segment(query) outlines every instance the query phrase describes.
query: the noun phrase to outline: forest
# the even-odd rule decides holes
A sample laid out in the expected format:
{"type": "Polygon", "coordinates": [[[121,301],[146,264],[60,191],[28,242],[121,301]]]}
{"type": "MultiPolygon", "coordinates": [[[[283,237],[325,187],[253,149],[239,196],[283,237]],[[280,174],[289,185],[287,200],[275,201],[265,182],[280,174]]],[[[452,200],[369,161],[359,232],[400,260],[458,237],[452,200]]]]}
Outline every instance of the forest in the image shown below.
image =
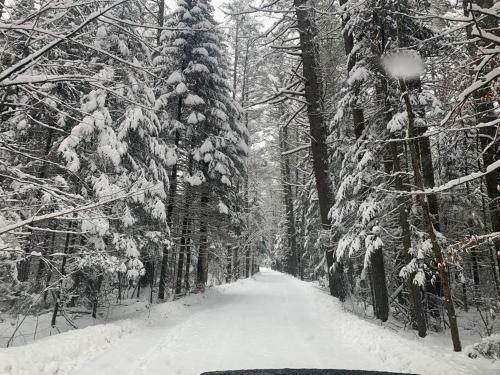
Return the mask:
{"type": "Polygon", "coordinates": [[[466,351],[469,357],[500,358],[500,3],[493,0],[224,0],[103,0],[0,0],[0,347],[23,345],[23,324],[36,316],[36,325],[48,335],[79,327],[77,316],[100,320],[110,308],[141,300],[148,308],[203,294],[220,285],[254,277],[264,266],[316,285],[352,315],[422,338],[444,334],[449,351],[461,352],[471,334],[477,343],[466,351]]]}

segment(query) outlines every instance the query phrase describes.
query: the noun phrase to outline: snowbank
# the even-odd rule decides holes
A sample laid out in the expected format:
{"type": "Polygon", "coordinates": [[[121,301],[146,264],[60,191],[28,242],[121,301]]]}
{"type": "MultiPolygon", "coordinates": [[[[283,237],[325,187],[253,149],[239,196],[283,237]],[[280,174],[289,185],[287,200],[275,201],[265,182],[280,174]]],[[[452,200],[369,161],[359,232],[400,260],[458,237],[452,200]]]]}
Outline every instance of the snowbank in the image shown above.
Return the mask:
{"type": "Polygon", "coordinates": [[[500,334],[494,334],[484,338],[479,342],[465,348],[465,353],[471,358],[477,358],[484,357],[484,358],[500,360],[500,334]]]}
{"type": "Polygon", "coordinates": [[[115,341],[127,335],[135,330],[135,324],[127,320],[116,324],[98,325],[68,332],[42,339],[29,345],[4,349],[0,349],[0,374],[30,375],[67,373],[72,369],[89,358],[95,353],[108,347],[115,341]]]}
{"type": "MultiPolygon", "coordinates": [[[[411,330],[404,330],[396,331],[376,320],[368,321],[345,311],[339,301],[330,297],[320,288],[314,288],[312,283],[304,287],[313,289],[314,306],[324,319],[323,326],[331,330],[332,335],[344,337],[351,346],[367,353],[371,359],[383,363],[383,370],[388,371],[420,374],[425,375],[470,375],[474,374],[489,375],[495,375],[500,374],[500,361],[494,361],[483,358],[470,359],[467,351],[456,353],[452,349],[449,333],[437,333],[429,332],[427,337],[423,339],[419,337],[411,330]],[[336,321],[337,325],[331,323],[336,321]]],[[[472,338],[466,336],[462,330],[462,343],[472,338]]]]}

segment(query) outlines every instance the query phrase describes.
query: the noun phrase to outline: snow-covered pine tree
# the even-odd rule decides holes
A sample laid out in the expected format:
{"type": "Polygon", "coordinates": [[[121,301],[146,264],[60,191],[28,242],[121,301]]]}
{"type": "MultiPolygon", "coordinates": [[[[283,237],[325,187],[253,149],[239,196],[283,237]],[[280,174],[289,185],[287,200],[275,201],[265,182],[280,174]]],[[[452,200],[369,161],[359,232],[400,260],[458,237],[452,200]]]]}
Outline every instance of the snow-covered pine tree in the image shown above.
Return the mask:
{"type": "Polygon", "coordinates": [[[85,28],[91,33],[96,30],[94,21],[119,3],[96,3],[86,5],[57,1],[46,7],[34,2],[19,2],[14,5],[7,22],[21,25],[18,30],[2,33],[2,43],[9,47],[3,51],[2,66],[1,140],[4,154],[2,188],[9,200],[9,211],[2,221],[5,225],[39,217],[14,243],[23,250],[11,254],[16,254],[16,266],[19,271],[16,284],[25,291],[24,296],[33,303],[23,304],[30,309],[45,304],[50,296],[50,290],[59,285],[58,275],[65,277],[66,256],[52,257],[52,253],[64,253],[77,246],[70,239],[77,231],[70,214],[65,220],[43,219],[43,214],[48,215],[92,202],[88,196],[80,193],[84,190],[83,180],[72,170],[67,168],[58,151],[59,144],[68,136],[67,130],[83,117],[80,109],[80,99],[90,88],[85,82],[91,78],[92,70],[83,61],[90,62],[87,34],[78,32],[85,28]],[[67,37],[56,36],[45,30],[56,30],[67,37]]]}
{"type": "MultiPolygon", "coordinates": [[[[360,244],[367,239],[366,234],[372,230],[363,226],[375,219],[375,226],[388,229],[394,225],[393,219],[382,214],[396,201],[382,191],[391,189],[390,184],[401,178],[400,170],[391,172],[392,167],[400,164],[392,159],[399,156],[399,152],[393,153],[390,148],[399,148],[398,143],[390,142],[385,144],[381,140],[386,140],[402,129],[403,116],[396,107],[393,93],[381,63],[384,56],[396,48],[396,21],[393,15],[393,4],[385,1],[372,1],[359,6],[356,2],[340,1],[343,7],[344,43],[347,59],[348,76],[346,88],[339,105],[335,119],[336,123],[348,113],[352,113],[353,129],[346,132],[344,136],[353,137],[356,141],[353,146],[337,154],[343,159],[341,171],[338,178],[340,184],[333,214],[337,219],[337,226],[345,233],[339,244],[338,251],[345,255],[345,249],[357,249],[352,255],[361,249],[360,244]],[[367,211],[369,216],[374,214],[368,222],[365,220],[367,211]],[[354,214],[359,206],[358,214],[354,214]],[[365,169],[368,165],[371,171],[365,169]],[[367,207],[377,208],[367,210],[367,207]]],[[[388,309],[387,292],[379,294],[385,288],[385,265],[382,248],[372,253],[366,252],[364,265],[371,267],[371,271],[362,273],[370,276],[370,286],[374,301],[375,315],[383,320],[387,319],[388,309]]],[[[420,335],[425,335],[425,321],[417,311],[421,311],[421,300],[418,289],[409,294],[413,307],[413,320],[418,323],[420,335]]],[[[412,20],[407,20],[403,28],[404,35],[410,35],[417,41],[428,36],[430,31],[412,20]]],[[[400,215],[399,221],[403,237],[410,234],[403,228],[408,218],[400,215]]],[[[422,105],[432,99],[432,95],[421,95],[422,105]]],[[[392,251],[391,239],[381,241],[390,246],[383,252],[392,251]]],[[[425,154],[427,165],[432,165],[431,154],[425,154]]],[[[405,245],[409,241],[403,240],[404,254],[410,255],[405,245]]],[[[426,144],[423,138],[420,142],[429,148],[428,137],[426,144]]],[[[413,290],[417,287],[410,281],[409,288],[413,290]]],[[[432,168],[427,168],[429,176],[432,176],[432,168]]],[[[402,208],[402,201],[397,205],[402,208]]]]}
{"type": "MultiPolygon", "coordinates": [[[[157,65],[164,68],[165,82],[159,99],[164,108],[174,108],[176,137],[183,139],[178,144],[192,169],[183,171],[183,180],[197,191],[200,197],[200,212],[199,225],[200,239],[198,261],[197,286],[202,289],[207,280],[208,252],[206,218],[210,200],[224,200],[228,191],[235,189],[238,180],[244,172],[243,159],[247,152],[247,148],[244,138],[247,131],[239,122],[240,112],[238,106],[232,99],[227,77],[228,71],[228,63],[225,54],[224,36],[213,19],[213,8],[208,1],[180,0],[170,19],[166,23],[167,30],[163,31],[161,38],[161,55],[156,60],[157,65]]],[[[232,206],[227,202],[223,202],[228,207],[232,206]]]]}
{"type": "MultiPolygon", "coordinates": [[[[168,168],[176,162],[175,151],[167,146],[162,137],[169,123],[160,121],[155,112],[156,99],[150,83],[154,82],[151,61],[151,45],[141,30],[124,22],[100,22],[92,35],[92,54],[88,56],[89,66],[94,72],[88,90],[83,97],[80,111],[84,116],[78,123],[68,126],[70,135],[62,141],[58,148],[67,164],[69,170],[80,175],[82,183],[80,194],[88,198],[100,200],[125,194],[129,197],[100,212],[105,218],[94,219],[92,214],[86,213],[82,228],[85,244],[78,267],[85,267],[91,278],[101,278],[108,267],[100,267],[101,258],[112,257],[117,262],[118,282],[125,278],[136,282],[145,271],[139,258],[146,259],[151,266],[149,281],[152,289],[154,284],[154,267],[162,247],[168,245],[169,231],[166,221],[166,205],[168,182],[168,168]]],[[[133,15],[143,14],[140,2],[129,1],[107,13],[110,20],[128,20],[131,25],[134,21],[133,15]]]]}

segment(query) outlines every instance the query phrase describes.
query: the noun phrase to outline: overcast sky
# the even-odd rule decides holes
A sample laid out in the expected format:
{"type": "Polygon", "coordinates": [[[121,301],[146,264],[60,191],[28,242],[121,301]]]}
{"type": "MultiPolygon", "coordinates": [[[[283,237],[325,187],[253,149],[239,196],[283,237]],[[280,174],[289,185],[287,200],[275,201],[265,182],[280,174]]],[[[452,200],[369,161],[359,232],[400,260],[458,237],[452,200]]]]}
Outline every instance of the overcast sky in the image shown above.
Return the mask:
{"type": "MultiPolygon", "coordinates": [[[[223,22],[225,17],[223,13],[219,8],[224,2],[229,2],[226,0],[212,0],[211,3],[215,9],[215,14],[214,16],[215,20],[221,23],[223,22]]],[[[166,3],[170,9],[174,9],[175,8],[176,0],[166,0],[166,3]]]]}

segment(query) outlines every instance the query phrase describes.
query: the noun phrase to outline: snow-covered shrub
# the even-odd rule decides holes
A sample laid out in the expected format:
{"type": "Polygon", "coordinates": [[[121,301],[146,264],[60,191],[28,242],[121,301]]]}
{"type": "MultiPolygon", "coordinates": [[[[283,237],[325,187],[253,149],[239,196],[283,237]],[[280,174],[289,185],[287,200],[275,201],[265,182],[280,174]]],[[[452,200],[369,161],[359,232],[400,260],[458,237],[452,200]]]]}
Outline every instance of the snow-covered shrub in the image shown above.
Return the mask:
{"type": "Polygon", "coordinates": [[[493,334],[495,335],[488,336],[482,339],[481,342],[476,343],[465,348],[465,353],[471,358],[475,358],[482,357],[490,359],[500,360],[500,334],[493,334]]]}

